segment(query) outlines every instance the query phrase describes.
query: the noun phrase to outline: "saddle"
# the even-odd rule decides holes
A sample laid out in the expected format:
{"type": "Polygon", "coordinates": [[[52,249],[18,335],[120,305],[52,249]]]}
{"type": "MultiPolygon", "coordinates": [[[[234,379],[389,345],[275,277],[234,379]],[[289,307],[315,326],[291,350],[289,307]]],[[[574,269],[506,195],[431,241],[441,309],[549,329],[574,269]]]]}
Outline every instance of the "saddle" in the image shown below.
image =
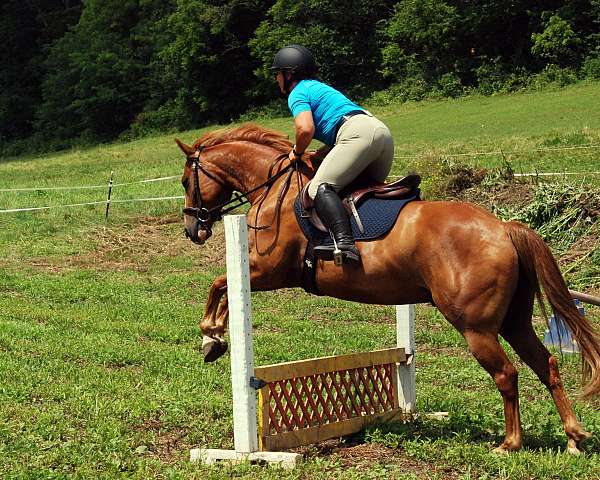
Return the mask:
{"type": "MultiPolygon", "coordinates": [[[[384,235],[392,228],[404,206],[410,202],[420,200],[420,191],[418,187],[421,179],[418,175],[409,175],[395,182],[388,184],[370,181],[366,179],[355,182],[340,192],[340,196],[350,216],[350,222],[354,238],[358,241],[365,241],[374,240],[384,235]]],[[[320,295],[316,281],[316,259],[314,253],[314,247],[318,245],[327,245],[332,243],[331,236],[318,217],[305,187],[298,195],[294,203],[294,210],[297,222],[308,241],[304,256],[302,271],[302,286],[309,293],[320,295]]]]}
{"type": "MultiPolygon", "coordinates": [[[[415,174],[411,174],[391,183],[385,183],[377,182],[368,177],[361,177],[339,192],[339,195],[349,215],[355,220],[359,230],[364,231],[358,210],[358,206],[364,201],[370,198],[396,200],[400,200],[412,198],[418,196],[421,177],[415,174]]],[[[301,217],[309,220],[312,225],[322,232],[329,232],[323,224],[317,215],[313,205],[313,201],[308,194],[308,189],[310,182],[303,188],[300,197],[301,217]]]]}

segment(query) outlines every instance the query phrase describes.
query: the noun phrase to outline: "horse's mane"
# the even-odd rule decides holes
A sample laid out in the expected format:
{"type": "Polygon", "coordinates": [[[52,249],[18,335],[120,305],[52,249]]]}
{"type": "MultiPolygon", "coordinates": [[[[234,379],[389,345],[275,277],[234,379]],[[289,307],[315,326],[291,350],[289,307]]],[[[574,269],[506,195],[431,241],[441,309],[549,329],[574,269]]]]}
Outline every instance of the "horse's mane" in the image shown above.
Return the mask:
{"type": "Polygon", "coordinates": [[[205,147],[210,147],[222,143],[238,141],[246,141],[273,147],[283,153],[291,151],[292,145],[288,138],[279,132],[273,130],[267,129],[252,123],[245,123],[239,127],[231,129],[224,129],[211,132],[204,135],[193,144],[193,148],[198,149],[201,145],[205,147]]]}

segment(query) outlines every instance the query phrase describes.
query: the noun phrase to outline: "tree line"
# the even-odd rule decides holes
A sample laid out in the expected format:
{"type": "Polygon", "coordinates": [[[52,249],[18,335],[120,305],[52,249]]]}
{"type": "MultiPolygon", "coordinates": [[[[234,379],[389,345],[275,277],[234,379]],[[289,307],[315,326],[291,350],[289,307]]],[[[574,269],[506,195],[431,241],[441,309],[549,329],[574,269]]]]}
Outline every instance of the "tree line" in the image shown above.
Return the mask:
{"type": "Polygon", "coordinates": [[[456,96],[475,89],[485,94],[518,89],[540,75],[555,78],[600,77],[600,0],[577,0],[533,2],[525,0],[344,0],[3,0],[0,19],[0,143],[26,138],[58,146],[71,139],[102,140],[172,128],[182,129],[254,115],[284,112],[269,68],[274,53],[285,44],[300,43],[312,49],[318,60],[321,78],[355,98],[383,102],[422,98],[428,95],[456,96]]]}

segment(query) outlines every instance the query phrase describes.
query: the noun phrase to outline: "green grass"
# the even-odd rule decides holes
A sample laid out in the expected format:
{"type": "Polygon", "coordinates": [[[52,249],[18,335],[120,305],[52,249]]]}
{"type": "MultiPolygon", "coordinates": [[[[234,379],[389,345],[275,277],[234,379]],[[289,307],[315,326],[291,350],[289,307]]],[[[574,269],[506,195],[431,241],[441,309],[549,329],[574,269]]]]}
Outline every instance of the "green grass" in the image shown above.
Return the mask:
{"type": "MultiPolygon", "coordinates": [[[[502,403],[493,383],[467,351],[464,342],[434,308],[423,306],[417,310],[417,398],[420,411],[449,411],[449,419],[439,422],[423,418],[410,425],[389,424],[337,442],[304,448],[307,462],[293,473],[247,465],[209,469],[187,462],[190,447],[232,448],[231,397],[228,356],[215,364],[203,365],[200,355],[198,322],[212,278],[224,271],[223,232],[220,225],[206,247],[196,247],[183,238],[179,201],[115,204],[105,225],[103,206],[0,215],[0,478],[287,478],[326,479],[401,478],[600,479],[600,415],[597,402],[574,400],[579,388],[578,359],[566,355],[561,361],[563,379],[584,427],[596,434],[580,459],[564,454],[565,439],[557,412],[544,388],[518,359],[525,443],[522,452],[500,457],[490,452],[503,435],[502,403]]],[[[393,129],[399,154],[418,157],[396,161],[394,173],[457,153],[499,150],[509,151],[600,144],[600,116],[595,99],[600,98],[600,84],[585,84],[558,91],[402,105],[377,111],[393,129]]],[[[369,306],[310,296],[295,290],[253,294],[256,362],[262,364],[386,347],[394,345],[394,308],[369,306]]],[[[183,158],[169,135],[37,157],[0,161],[0,188],[105,184],[112,169],[118,183],[179,174],[183,158]]],[[[563,150],[509,155],[516,169],[598,171],[598,150],[563,150]]],[[[0,209],[104,200],[106,191],[37,191],[25,193],[0,193],[0,209]]],[[[177,180],[114,188],[114,198],[121,199],[182,194],[177,180]]],[[[501,156],[459,157],[478,166],[500,166],[501,156]]],[[[260,123],[291,133],[290,119],[274,119],[260,123]]],[[[178,134],[185,141],[194,141],[199,131],[178,134]]],[[[588,316],[598,325],[598,309],[588,308],[588,316]]]]}

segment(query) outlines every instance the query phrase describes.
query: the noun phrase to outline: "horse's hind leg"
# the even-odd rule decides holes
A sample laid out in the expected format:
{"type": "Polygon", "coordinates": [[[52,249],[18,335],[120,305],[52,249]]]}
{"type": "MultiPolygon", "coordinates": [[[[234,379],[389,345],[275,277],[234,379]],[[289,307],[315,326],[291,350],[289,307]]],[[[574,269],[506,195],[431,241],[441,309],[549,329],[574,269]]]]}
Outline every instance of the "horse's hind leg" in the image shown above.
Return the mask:
{"type": "Polygon", "coordinates": [[[531,314],[527,317],[521,316],[514,316],[507,319],[507,324],[502,327],[501,333],[519,356],[536,374],[549,391],[556,405],[564,427],[565,432],[568,438],[567,449],[569,453],[576,454],[580,453],[579,449],[581,442],[590,436],[581,426],[577,420],[570,402],[566,395],[559,373],[556,358],[551,355],[536,335],[531,324],[531,314]]]}
{"type": "Polygon", "coordinates": [[[502,453],[520,449],[522,442],[522,434],[519,409],[518,388],[518,373],[498,341],[498,333],[509,308],[509,299],[513,296],[517,286],[518,258],[507,248],[489,249],[484,252],[478,252],[472,257],[477,259],[476,268],[467,265],[463,268],[456,266],[453,271],[449,269],[435,278],[437,290],[432,292],[433,299],[441,312],[464,337],[472,354],[493,379],[502,397],[505,417],[505,439],[496,451],[502,453]]]}
{"type": "Polygon", "coordinates": [[[490,332],[485,333],[468,330],[462,333],[468,342],[469,349],[484,369],[488,372],[495,382],[498,389],[502,396],[504,408],[506,435],[504,441],[495,451],[502,453],[520,449],[522,441],[522,434],[519,410],[518,391],[518,373],[499,343],[497,335],[490,332]]]}

